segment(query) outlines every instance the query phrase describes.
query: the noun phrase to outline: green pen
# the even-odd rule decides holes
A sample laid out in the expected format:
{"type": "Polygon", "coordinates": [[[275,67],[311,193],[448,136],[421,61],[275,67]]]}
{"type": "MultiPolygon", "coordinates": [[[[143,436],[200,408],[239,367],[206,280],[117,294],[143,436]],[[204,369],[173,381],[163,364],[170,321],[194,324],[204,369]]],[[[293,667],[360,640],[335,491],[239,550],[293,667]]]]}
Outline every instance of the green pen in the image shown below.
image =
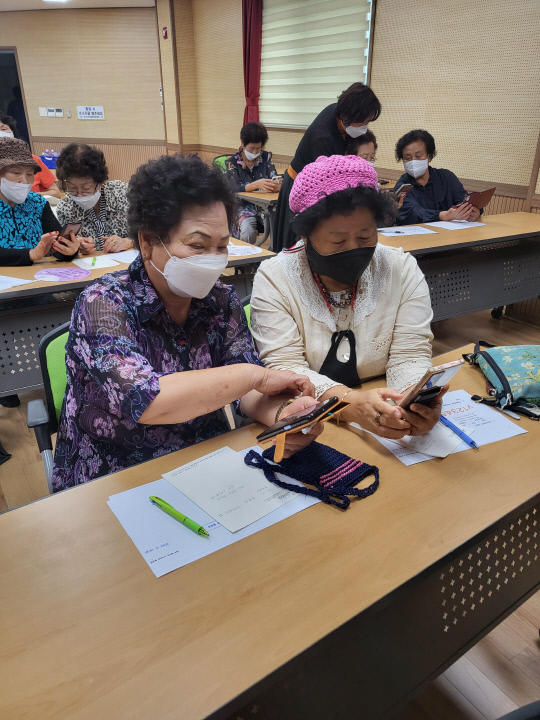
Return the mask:
{"type": "Polygon", "coordinates": [[[169,515],[183,524],[192,531],[204,537],[210,537],[210,536],[206,529],[197,523],[175,509],[168,503],[162,499],[156,496],[150,496],[149,500],[169,515]]]}
{"type": "Polygon", "coordinates": [[[92,262],[92,267],[94,267],[96,263],[97,259],[96,255],[95,257],[94,255],[92,262]]]}

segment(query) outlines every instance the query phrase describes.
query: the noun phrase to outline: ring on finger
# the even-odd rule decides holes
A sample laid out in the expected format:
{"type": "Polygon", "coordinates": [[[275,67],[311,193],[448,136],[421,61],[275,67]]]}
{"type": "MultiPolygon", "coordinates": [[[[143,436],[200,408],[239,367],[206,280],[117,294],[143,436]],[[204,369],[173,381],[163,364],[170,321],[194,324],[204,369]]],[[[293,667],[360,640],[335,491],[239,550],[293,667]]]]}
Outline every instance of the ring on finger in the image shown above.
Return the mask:
{"type": "Polygon", "coordinates": [[[377,412],[375,416],[374,421],[376,425],[380,426],[380,424],[381,412],[377,412]]]}

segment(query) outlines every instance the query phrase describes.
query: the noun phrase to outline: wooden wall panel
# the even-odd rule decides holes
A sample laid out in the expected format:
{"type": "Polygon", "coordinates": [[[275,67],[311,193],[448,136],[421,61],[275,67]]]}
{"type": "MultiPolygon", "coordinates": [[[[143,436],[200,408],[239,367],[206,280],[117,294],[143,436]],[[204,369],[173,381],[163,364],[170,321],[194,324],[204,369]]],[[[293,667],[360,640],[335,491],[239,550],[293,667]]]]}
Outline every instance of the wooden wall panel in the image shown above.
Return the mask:
{"type": "MultiPolygon", "coordinates": [[[[175,31],[177,54],[182,133],[184,145],[197,145],[199,141],[199,106],[197,80],[197,67],[196,62],[192,4],[191,0],[174,0],[175,31]]],[[[216,67],[221,59],[217,57],[216,67]]]]}
{"type": "MultiPolygon", "coordinates": [[[[101,149],[104,153],[109,171],[109,178],[128,181],[135,170],[150,159],[158,157],[166,153],[165,145],[155,144],[148,145],[140,144],[117,144],[93,142],[92,145],[101,149]]],[[[36,138],[34,142],[34,153],[39,155],[46,149],[61,151],[66,142],[53,142],[36,138]]]]}
{"type": "Polygon", "coordinates": [[[199,132],[199,143],[203,145],[213,145],[237,148],[240,142],[239,135],[243,122],[245,102],[243,79],[241,0],[197,0],[192,3],[195,53],[197,73],[197,81],[199,132]]]}
{"type": "Polygon", "coordinates": [[[373,127],[379,142],[378,156],[385,167],[395,167],[393,151],[396,140],[407,131],[419,127],[429,130],[435,137],[438,149],[437,166],[451,168],[457,175],[495,183],[528,186],[538,134],[538,118],[540,114],[540,36],[538,0],[518,0],[517,4],[502,0],[477,0],[473,3],[451,0],[436,2],[429,0],[409,0],[405,3],[397,3],[393,0],[377,0],[371,83],[383,106],[382,114],[373,127]]]}
{"type": "Polygon", "coordinates": [[[174,34],[170,12],[169,0],[156,0],[157,19],[159,43],[159,51],[161,59],[161,74],[163,82],[163,88],[166,134],[166,143],[179,144],[178,122],[173,48],[174,34]],[[162,33],[162,27],[168,28],[168,38],[163,40],[162,33]]]}
{"type": "Polygon", "coordinates": [[[0,30],[0,46],[17,48],[32,135],[56,137],[99,137],[104,138],[164,140],[164,131],[159,92],[160,77],[155,15],[154,8],[113,8],[109,9],[68,9],[1,13],[0,30]],[[86,121],[77,119],[77,105],[104,105],[106,121],[86,121]],[[39,117],[39,106],[64,108],[64,118],[39,117]],[[70,108],[72,117],[67,119],[65,110],[70,108]]]}

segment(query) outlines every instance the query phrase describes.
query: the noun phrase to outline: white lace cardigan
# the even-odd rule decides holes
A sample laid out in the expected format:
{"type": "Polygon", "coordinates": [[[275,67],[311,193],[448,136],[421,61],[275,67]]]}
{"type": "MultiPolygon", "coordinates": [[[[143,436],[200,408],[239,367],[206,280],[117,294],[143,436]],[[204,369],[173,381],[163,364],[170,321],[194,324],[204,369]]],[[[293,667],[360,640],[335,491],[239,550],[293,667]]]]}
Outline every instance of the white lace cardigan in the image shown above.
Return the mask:
{"type": "MultiPolygon", "coordinates": [[[[313,278],[302,243],[290,251],[281,252],[277,257],[262,263],[255,277],[251,300],[251,330],[263,364],[273,369],[288,369],[307,375],[315,385],[317,398],[337,383],[318,372],[328,352],[333,332],[351,327],[356,339],[357,372],[362,381],[386,373],[387,385],[401,392],[416,382],[431,365],[431,329],[432,311],[427,283],[414,257],[400,249],[377,245],[372,261],[359,282],[354,310],[329,310],[313,278]]],[[[342,361],[344,353],[341,343],[340,348],[342,361]]]]}

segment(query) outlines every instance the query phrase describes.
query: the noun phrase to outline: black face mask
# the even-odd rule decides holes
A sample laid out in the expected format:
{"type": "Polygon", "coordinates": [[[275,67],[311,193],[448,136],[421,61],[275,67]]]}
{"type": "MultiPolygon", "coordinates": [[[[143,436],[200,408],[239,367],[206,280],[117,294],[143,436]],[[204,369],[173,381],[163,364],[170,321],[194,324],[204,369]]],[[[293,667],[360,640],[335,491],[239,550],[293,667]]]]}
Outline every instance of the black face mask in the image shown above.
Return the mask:
{"type": "Polygon", "coordinates": [[[313,273],[331,278],[336,281],[350,286],[356,285],[361,276],[368,266],[373,256],[376,246],[358,248],[327,255],[320,254],[314,247],[310,241],[306,241],[306,253],[310,267],[313,273]]]}

